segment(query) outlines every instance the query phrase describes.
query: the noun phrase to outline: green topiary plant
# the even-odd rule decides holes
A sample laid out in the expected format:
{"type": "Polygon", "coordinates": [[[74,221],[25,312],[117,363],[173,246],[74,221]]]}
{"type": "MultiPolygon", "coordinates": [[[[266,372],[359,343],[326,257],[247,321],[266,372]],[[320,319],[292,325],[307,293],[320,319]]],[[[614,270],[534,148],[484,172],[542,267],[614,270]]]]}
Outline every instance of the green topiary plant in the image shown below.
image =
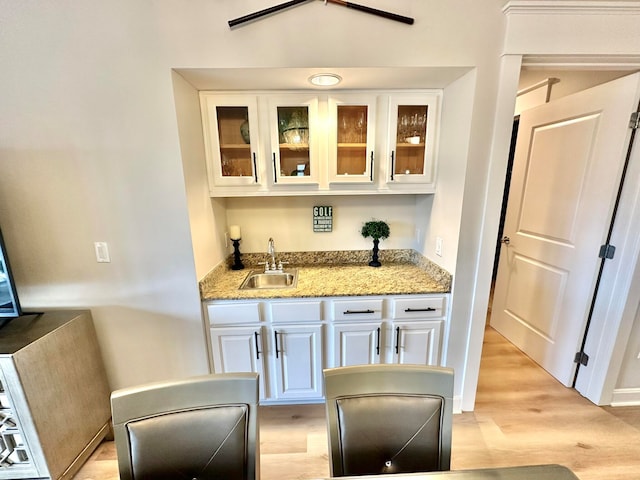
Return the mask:
{"type": "Polygon", "coordinates": [[[373,238],[373,257],[368,266],[377,267],[382,266],[378,259],[378,255],[379,247],[378,249],[379,240],[388,238],[390,234],[390,229],[387,223],[383,221],[372,220],[363,224],[361,231],[361,235],[365,238],[369,237],[373,238]]]}

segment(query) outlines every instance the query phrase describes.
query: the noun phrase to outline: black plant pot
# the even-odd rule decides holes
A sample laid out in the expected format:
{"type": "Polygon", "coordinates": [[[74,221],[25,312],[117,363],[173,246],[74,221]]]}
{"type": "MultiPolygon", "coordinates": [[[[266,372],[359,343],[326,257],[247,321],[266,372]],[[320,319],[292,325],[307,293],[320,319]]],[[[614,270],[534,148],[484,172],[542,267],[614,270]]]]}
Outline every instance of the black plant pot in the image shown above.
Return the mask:
{"type": "Polygon", "coordinates": [[[379,239],[374,239],[373,242],[373,256],[371,261],[369,262],[369,266],[376,267],[380,267],[382,264],[379,262],[378,257],[379,247],[378,249],[379,239]]]}

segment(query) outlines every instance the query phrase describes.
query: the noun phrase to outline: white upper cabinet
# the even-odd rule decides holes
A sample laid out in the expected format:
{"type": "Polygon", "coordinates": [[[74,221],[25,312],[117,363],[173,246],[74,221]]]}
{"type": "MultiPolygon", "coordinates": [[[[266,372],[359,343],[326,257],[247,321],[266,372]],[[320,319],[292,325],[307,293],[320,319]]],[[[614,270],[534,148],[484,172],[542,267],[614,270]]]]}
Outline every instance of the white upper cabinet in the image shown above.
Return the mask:
{"type": "Polygon", "coordinates": [[[388,184],[418,184],[431,186],[430,191],[435,191],[436,157],[441,95],[438,91],[433,93],[407,94],[400,93],[391,95],[389,99],[388,145],[389,151],[388,160],[389,166],[386,180],[388,184]]]}
{"type": "Polygon", "coordinates": [[[327,162],[329,179],[330,183],[374,184],[375,179],[375,138],[376,116],[376,95],[368,95],[346,94],[330,96],[328,100],[327,130],[328,145],[327,162]]]}
{"type": "Polygon", "coordinates": [[[342,195],[374,193],[393,194],[435,194],[437,162],[437,139],[442,96],[442,90],[407,91],[271,92],[200,92],[210,196],[219,197],[266,195],[342,195]]]}
{"type": "Polygon", "coordinates": [[[272,165],[272,182],[274,186],[283,185],[293,185],[318,184],[319,174],[318,99],[315,95],[292,95],[268,96],[268,111],[272,165]]]}
{"type": "Polygon", "coordinates": [[[260,149],[258,117],[258,102],[256,96],[244,95],[215,95],[204,92],[201,95],[201,103],[208,177],[211,194],[216,195],[216,187],[241,186],[257,188],[263,183],[262,175],[259,171],[258,166],[262,161],[260,149]]]}

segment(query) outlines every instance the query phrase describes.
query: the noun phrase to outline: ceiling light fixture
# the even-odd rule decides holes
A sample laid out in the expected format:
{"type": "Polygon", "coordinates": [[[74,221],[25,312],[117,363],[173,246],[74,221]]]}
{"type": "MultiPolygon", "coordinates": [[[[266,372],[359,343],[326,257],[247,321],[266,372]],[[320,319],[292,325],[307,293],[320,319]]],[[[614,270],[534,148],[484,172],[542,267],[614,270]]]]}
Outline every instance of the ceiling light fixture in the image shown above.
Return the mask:
{"type": "Polygon", "coordinates": [[[339,75],[331,73],[321,73],[319,74],[315,74],[308,78],[310,83],[316,86],[325,87],[334,86],[341,82],[342,78],[339,75]]]}

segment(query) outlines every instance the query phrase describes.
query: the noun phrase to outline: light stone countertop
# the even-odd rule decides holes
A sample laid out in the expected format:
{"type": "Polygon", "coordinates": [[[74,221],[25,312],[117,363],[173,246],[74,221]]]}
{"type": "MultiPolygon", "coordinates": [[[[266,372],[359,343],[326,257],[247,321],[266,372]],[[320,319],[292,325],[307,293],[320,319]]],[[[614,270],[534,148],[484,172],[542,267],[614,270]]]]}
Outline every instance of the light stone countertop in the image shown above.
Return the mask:
{"type": "MultiPolygon", "coordinates": [[[[289,265],[285,265],[285,270],[296,268],[298,272],[298,281],[295,287],[249,290],[239,290],[241,283],[252,270],[262,271],[255,258],[243,258],[246,268],[242,270],[232,270],[223,265],[215,269],[200,282],[201,297],[203,301],[257,299],[346,296],[387,295],[449,293],[451,289],[451,278],[450,274],[428,260],[412,251],[387,251],[386,258],[380,257],[382,267],[371,267],[361,258],[352,257],[353,263],[345,263],[345,257],[337,255],[341,262],[337,264],[325,263],[313,263],[307,258],[288,256],[289,265]],[[393,255],[399,252],[403,254],[393,255]]],[[[282,253],[283,261],[286,255],[282,253]]]]}

